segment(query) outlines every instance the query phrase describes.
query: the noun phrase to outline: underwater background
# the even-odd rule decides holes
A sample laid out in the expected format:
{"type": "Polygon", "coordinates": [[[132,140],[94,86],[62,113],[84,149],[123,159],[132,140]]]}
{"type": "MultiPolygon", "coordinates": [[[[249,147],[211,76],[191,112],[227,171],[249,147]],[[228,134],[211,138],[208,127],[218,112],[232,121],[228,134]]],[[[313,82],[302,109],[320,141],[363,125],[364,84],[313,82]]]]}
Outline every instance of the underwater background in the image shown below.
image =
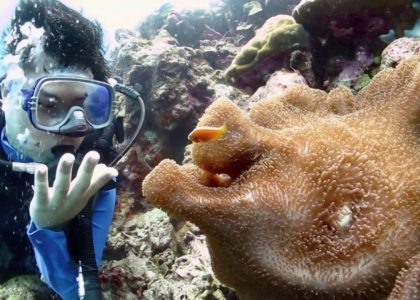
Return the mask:
{"type": "MultiPolygon", "coordinates": [[[[213,272],[206,237],[200,227],[157,208],[142,195],[142,181],[163,159],[170,158],[183,165],[192,162],[189,134],[195,127],[207,108],[217,99],[227,97],[247,114],[257,102],[281,96],[288,87],[304,85],[327,92],[343,86],[350,95],[356,95],[368,85],[378,72],[389,67],[395,68],[401,61],[420,54],[420,2],[410,0],[311,0],[214,0],[208,9],[178,9],[168,1],[132,29],[118,29],[115,34],[116,45],[109,54],[113,74],[140,93],[146,108],[145,124],[135,144],[117,165],[120,174],[117,209],[108,237],[100,273],[100,278],[105,299],[240,299],[235,291],[220,281],[213,272]]],[[[0,299],[48,299],[52,297],[38,279],[32,276],[21,276],[0,285],[0,299]]],[[[356,290],[341,296],[306,294],[300,299],[388,299],[389,290],[367,298],[356,290]]],[[[392,299],[420,299],[419,255],[412,261],[415,268],[412,281],[417,290],[405,298],[395,294],[392,299]]],[[[347,93],[334,112],[341,116],[358,109],[346,101],[347,93]]],[[[415,190],[415,216],[419,215],[420,190],[415,190]]],[[[417,223],[412,225],[415,229],[416,249],[420,248],[418,227],[417,223]]],[[[257,296],[249,299],[277,299],[257,296]]],[[[257,235],[254,243],[262,242],[257,235]]],[[[265,245],[255,245],[260,250],[265,245]]]]}

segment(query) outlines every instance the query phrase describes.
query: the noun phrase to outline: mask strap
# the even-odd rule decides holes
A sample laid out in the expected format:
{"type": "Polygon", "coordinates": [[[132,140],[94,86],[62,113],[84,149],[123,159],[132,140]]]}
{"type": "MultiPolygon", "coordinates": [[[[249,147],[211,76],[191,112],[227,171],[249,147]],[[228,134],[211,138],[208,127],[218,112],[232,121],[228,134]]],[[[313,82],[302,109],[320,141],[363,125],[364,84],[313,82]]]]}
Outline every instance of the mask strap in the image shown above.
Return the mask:
{"type": "Polygon", "coordinates": [[[21,89],[21,93],[22,93],[24,97],[24,101],[22,104],[22,109],[27,112],[30,110],[30,105],[31,99],[38,84],[40,80],[41,80],[45,77],[40,77],[42,78],[38,78],[30,89],[21,89]]]}

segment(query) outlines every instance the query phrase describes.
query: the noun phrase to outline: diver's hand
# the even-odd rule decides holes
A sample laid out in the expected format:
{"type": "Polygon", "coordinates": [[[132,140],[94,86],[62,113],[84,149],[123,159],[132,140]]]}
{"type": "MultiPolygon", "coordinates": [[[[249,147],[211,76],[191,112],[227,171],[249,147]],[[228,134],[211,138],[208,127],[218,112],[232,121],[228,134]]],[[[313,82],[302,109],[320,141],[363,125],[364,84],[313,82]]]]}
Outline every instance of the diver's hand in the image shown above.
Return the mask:
{"type": "Polygon", "coordinates": [[[34,192],[34,196],[30,204],[30,217],[38,228],[43,228],[47,227],[52,229],[60,227],[73,218],[84,208],[90,198],[104,185],[113,177],[118,175],[117,170],[98,163],[99,159],[99,154],[95,151],[91,151],[85,155],[75,178],[71,180],[72,170],[75,158],[72,154],[66,153],[61,157],[57,167],[56,176],[53,187],[49,187],[48,182],[48,169],[46,165],[40,165],[35,173],[34,192]]]}

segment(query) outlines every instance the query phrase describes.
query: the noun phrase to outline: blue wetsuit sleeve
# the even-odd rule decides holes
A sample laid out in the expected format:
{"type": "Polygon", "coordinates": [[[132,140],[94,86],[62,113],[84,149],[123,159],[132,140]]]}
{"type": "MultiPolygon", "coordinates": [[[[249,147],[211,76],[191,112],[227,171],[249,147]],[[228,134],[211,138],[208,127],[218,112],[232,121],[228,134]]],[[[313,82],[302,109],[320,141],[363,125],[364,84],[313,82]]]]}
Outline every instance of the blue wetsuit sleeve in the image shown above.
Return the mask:
{"type": "Polygon", "coordinates": [[[112,190],[101,191],[96,203],[92,218],[92,223],[93,239],[95,252],[96,262],[99,269],[102,259],[103,250],[106,242],[107,236],[114,212],[116,201],[116,189],[110,189],[112,190]]]}
{"type": "Polygon", "coordinates": [[[77,292],[78,288],[76,279],[77,277],[77,269],[71,259],[67,247],[67,240],[64,231],[54,231],[46,229],[38,229],[31,220],[28,230],[28,235],[33,247],[38,268],[45,282],[57,293],[64,299],[77,299],[77,292]]]}
{"type": "MultiPolygon", "coordinates": [[[[77,269],[69,254],[67,246],[67,240],[64,231],[54,231],[46,229],[40,229],[31,221],[28,231],[28,236],[33,246],[38,268],[43,277],[44,281],[57,293],[64,299],[78,299],[78,287],[76,279],[77,277],[77,269]]],[[[103,250],[114,211],[116,199],[116,189],[101,191],[97,198],[92,217],[92,225],[93,239],[97,265],[99,268],[102,257],[103,250]]]]}

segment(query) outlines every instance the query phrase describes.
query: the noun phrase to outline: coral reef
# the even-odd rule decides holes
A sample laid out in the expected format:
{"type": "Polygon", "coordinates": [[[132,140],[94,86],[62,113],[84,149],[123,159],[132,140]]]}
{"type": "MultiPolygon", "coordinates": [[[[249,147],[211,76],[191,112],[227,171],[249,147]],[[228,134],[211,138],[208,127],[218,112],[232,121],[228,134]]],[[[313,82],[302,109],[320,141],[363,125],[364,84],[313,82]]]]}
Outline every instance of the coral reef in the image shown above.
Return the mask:
{"type": "MultiPolygon", "coordinates": [[[[384,40],[402,36],[416,24],[416,20],[420,17],[420,10],[414,5],[412,0],[376,1],[359,0],[355,1],[343,0],[336,1],[326,0],[302,0],[293,10],[292,17],[278,15],[267,20],[265,24],[255,32],[255,36],[243,47],[226,72],[226,81],[231,84],[251,94],[258,88],[264,85],[271,74],[284,68],[291,69],[301,74],[305,79],[310,87],[320,88],[328,91],[339,85],[346,85],[356,92],[363,88],[377,72],[381,53],[386,45],[384,40]],[[305,62],[301,63],[304,56],[305,62]]],[[[401,42],[390,51],[400,52],[413,47],[412,43],[401,42]]],[[[411,32],[417,32],[414,28],[411,32]]]]}
{"type": "MultiPolygon", "coordinates": [[[[141,216],[148,218],[150,206],[137,191],[139,184],[147,173],[164,157],[189,161],[189,154],[184,155],[187,133],[191,130],[206,107],[219,97],[229,97],[244,111],[262,99],[275,95],[279,96],[283,88],[305,80],[309,86],[329,90],[344,84],[356,92],[365,86],[376,73],[381,59],[381,52],[386,45],[379,39],[379,35],[394,27],[400,36],[402,29],[412,26],[415,12],[407,1],[332,1],[318,0],[314,8],[321,3],[332,4],[316,10],[301,9],[299,13],[309,13],[306,19],[298,21],[304,25],[327,21],[327,26],[320,26],[318,32],[312,24],[307,29],[311,36],[311,45],[299,51],[292,47],[288,57],[272,58],[277,67],[264,68],[270,64],[261,64],[259,68],[249,71],[251,78],[244,78],[254,87],[253,76],[262,80],[258,86],[247,91],[251,93],[260,86],[259,90],[250,97],[237,88],[227,84],[223,73],[243,46],[255,35],[255,30],[261,27],[269,17],[281,14],[290,14],[298,0],[276,1],[223,0],[214,2],[210,10],[188,11],[178,11],[166,4],[138,27],[136,31],[119,31],[117,39],[120,45],[115,54],[114,71],[141,93],[148,109],[145,129],[134,147],[118,166],[121,171],[121,191],[116,218],[107,249],[108,256],[103,271],[112,270],[103,285],[107,293],[115,297],[138,298],[140,293],[149,299],[182,297],[181,287],[193,292],[183,296],[193,299],[207,290],[207,297],[219,299],[227,298],[227,289],[214,283],[207,257],[199,261],[193,256],[188,258],[193,267],[201,264],[210,280],[194,280],[190,277],[171,276],[178,273],[174,259],[197,252],[196,243],[181,243],[175,238],[177,229],[169,226],[172,233],[170,245],[165,244],[163,252],[139,252],[140,244],[149,244],[147,236],[153,234],[153,230],[145,230],[140,239],[136,234],[137,226],[128,225],[141,216]],[[116,278],[123,278],[121,287],[112,286],[111,281],[116,278]],[[194,93],[195,88],[200,82],[203,88],[194,93]],[[343,2],[349,3],[350,7],[343,9],[343,2]],[[286,76],[278,75],[284,71],[288,72],[286,76]],[[367,7],[360,10],[354,8],[367,7]]],[[[327,109],[323,101],[313,101],[310,108],[305,108],[305,118],[295,104],[287,107],[286,112],[279,121],[279,128],[299,126],[320,113],[324,116],[331,110],[339,116],[355,112],[360,107],[347,90],[337,89],[333,93],[341,95],[339,100],[330,102],[327,109]]],[[[393,67],[404,58],[415,53],[412,43],[400,43],[393,53],[404,55],[391,63],[393,67]]],[[[227,177],[223,175],[201,177],[206,185],[229,185],[227,177]]],[[[200,230],[192,230],[185,234],[189,239],[199,241],[200,247],[205,247],[206,243],[200,230]]],[[[407,277],[402,277],[401,282],[406,282],[406,278],[413,278],[412,268],[405,266],[407,277]]],[[[382,63],[397,56],[384,53],[382,57],[382,63]]],[[[143,221],[139,221],[138,227],[143,226],[143,221]]],[[[223,124],[214,124],[217,128],[223,124]]],[[[251,114],[258,108],[258,103],[251,114]]]]}
{"type": "Polygon", "coordinates": [[[255,29],[260,27],[268,18],[280,14],[290,14],[299,0],[284,0],[280,1],[264,0],[255,1],[251,0],[214,0],[208,10],[199,10],[177,9],[173,3],[167,2],[161,6],[161,8],[154,12],[139,26],[138,30],[143,37],[149,39],[153,39],[159,32],[163,28],[168,30],[172,36],[176,37],[180,45],[193,47],[197,47],[202,40],[206,40],[225,35],[234,40],[239,42],[243,39],[250,39],[255,29]]]}
{"type": "Polygon", "coordinates": [[[119,178],[120,185],[124,187],[126,191],[137,191],[137,182],[142,181],[148,172],[164,158],[170,156],[172,148],[167,140],[158,136],[155,131],[148,129],[142,131],[141,137],[137,143],[133,145],[127,154],[118,162],[117,167],[120,171],[119,178]]]}
{"type": "Polygon", "coordinates": [[[415,256],[420,252],[420,168],[420,104],[418,95],[420,91],[420,57],[400,63],[396,69],[386,69],[377,74],[370,83],[354,97],[348,89],[341,87],[327,93],[304,86],[289,87],[280,97],[258,101],[246,117],[229,99],[218,99],[207,110],[197,125],[218,127],[226,123],[228,131],[217,140],[194,144],[192,151],[194,163],[181,166],[170,160],[163,160],[143,181],[143,193],[150,201],[178,217],[192,221],[206,234],[214,272],[221,281],[236,290],[242,299],[364,299],[383,299],[391,293],[399,271],[405,270],[398,281],[395,294],[404,289],[400,286],[415,281],[418,268],[415,256]]]}

